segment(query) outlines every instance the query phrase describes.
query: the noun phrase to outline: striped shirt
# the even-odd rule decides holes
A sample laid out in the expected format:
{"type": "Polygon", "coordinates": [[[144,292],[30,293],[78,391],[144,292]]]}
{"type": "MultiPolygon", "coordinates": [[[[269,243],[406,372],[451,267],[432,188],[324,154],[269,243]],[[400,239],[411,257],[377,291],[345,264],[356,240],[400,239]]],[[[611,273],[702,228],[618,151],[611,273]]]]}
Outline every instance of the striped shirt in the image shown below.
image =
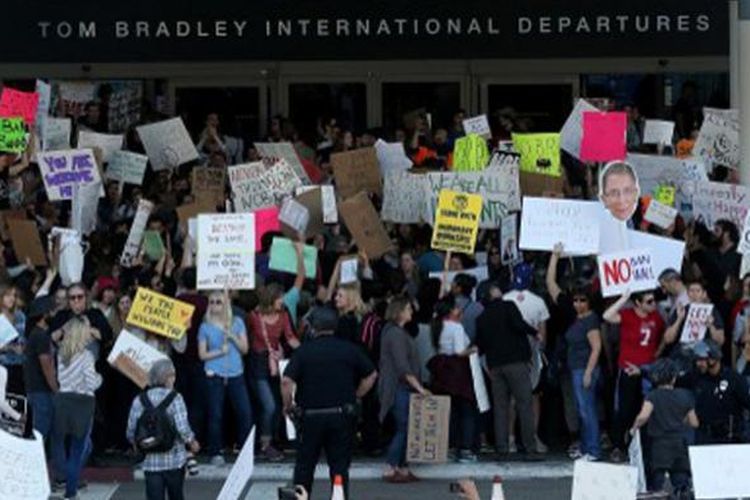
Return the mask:
{"type": "Polygon", "coordinates": [[[73,356],[68,364],[64,363],[61,355],[58,352],[58,373],[59,391],[94,396],[94,392],[98,389],[102,382],[102,378],[95,369],[95,362],[94,355],[88,350],[84,350],[73,356]]]}

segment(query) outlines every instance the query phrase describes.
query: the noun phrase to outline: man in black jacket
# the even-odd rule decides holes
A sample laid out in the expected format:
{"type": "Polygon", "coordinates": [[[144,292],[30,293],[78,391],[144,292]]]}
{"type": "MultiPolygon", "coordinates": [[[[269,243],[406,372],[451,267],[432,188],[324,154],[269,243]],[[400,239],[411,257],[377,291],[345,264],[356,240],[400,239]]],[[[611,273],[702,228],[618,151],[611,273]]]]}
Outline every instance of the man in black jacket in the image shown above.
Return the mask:
{"type": "Polygon", "coordinates": [[[502,292],[496,284],[489,289],[491,300],[477,320],[477,345],[481,354],[485,354],[492,385],[496,447],[501,459],[507,456],[509,444],[509,418],[510,396],[514,398],[521,425],[522,442],[526,452],[524,456],[525,460],[541,460],[541,456],[536,452],[536,447],[532,400],[532,391],[529,365],[531,358],[531,351],[528,336],[537,336],[537,331],[525,322],[515,303],[502,299],[502,292]]]}

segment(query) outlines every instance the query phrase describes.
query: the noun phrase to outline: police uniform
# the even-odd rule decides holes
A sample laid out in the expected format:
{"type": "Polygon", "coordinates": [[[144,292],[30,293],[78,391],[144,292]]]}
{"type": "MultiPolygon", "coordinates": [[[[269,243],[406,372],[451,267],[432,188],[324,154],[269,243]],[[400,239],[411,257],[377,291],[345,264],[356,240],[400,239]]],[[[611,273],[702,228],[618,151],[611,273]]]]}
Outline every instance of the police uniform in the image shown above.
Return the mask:
{"type": "Polygon", "coordinates": [[[708,444],[732,442],[739,442],[743,429],[742,409],[750,409],[750,396],[746,382],[741,376],[726,367],[722,367],[718,375],[714,376],[709,373],[700,374],[695,372],[691,380],[696,402],[696,412],[700,422],[700,426],[696,435],[696,444],[708,444]]]}
{"type": "Polygon", "coordinates": [[[348,474],[354,442],[354,432],[356,421],[357,388],[363,380],[375,373],[375,367],[363,350],[355,344],[333,336],[337,319],[336,312],[330,309],[320,309],[310,319],[311,327],[318,334],[295,351],[284,373],[284,377],[292,380],[296,386],[295,400],[298,408],[297,419],[299,430],[297,454],[294,473],[294,484],[304,486],[307,491],[311,491],[315,470],[321,451],[325,450],[331,477],[342,475],[346,491],[348,484],[348,474]]]}

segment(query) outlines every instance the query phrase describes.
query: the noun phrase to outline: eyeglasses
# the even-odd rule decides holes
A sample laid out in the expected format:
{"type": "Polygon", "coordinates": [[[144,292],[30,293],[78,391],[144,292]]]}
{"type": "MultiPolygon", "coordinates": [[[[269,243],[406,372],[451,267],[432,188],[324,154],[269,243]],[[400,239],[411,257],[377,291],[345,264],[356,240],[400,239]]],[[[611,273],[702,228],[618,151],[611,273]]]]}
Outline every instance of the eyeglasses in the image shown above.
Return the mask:
{"type": "Polygon", "coordinates": [[[85,297],[85,295],[81,294],[78,294],[74,295],[69,295],[68,298],[71,301],[83,300],[85,297]]]}
{"type": "Polygon", "coordinates": [[[210,300],[209,303],[211,305],[222,305],[223,303],[223,301],[219,300],[210,300]]]}
{"type": "Polygon", "coordinates": [[[618,189],[613,189],[605,192],[605,197],[613,199],[622,198],[631,198],[635,196],[637,192],[637,189],[629,187],[622,190],[618,189]]]}

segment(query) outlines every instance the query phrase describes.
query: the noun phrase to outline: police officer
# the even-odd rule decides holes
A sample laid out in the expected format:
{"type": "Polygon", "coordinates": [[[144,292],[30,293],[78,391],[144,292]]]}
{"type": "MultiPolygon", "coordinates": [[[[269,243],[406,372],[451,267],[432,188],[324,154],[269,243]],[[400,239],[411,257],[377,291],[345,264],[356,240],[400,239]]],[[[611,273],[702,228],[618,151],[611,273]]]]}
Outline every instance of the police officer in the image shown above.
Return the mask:
{"type": "Polygon", "coordinates": [[[709,444],[739,442],[743,431],[743,409],[750,410],[750,396],[746,382],[741,376],[722,364],[722,353],[719,345],[712,340],[704,340],[697,343],[693,348],[695,359],[695,370],[687,376],[686,385],[693,390],[696,402],[695,408],[700,422],[696,435],[696,444],[709,444]]]}
{"type": "Polygon", "coordinates": [[[312,338],[295,351],[283,375],[282,384],[282,395],[285,414],[294,416],[298,423],[298,446],[294,474],[294,484],[301,485],[311,494],[315,468],[318,462],[321,450],[325,450],[332,480],[337,475],[342,476],[348,498],[348,474],[354,442],[354,432],[357,416],[357,400],[363,397],[374,385],[377,375],[374,365],[360,346],[333,336],[338,321],[336,310],[326,307],[313,310],[307,319],[312,333],[312,338]]]}

